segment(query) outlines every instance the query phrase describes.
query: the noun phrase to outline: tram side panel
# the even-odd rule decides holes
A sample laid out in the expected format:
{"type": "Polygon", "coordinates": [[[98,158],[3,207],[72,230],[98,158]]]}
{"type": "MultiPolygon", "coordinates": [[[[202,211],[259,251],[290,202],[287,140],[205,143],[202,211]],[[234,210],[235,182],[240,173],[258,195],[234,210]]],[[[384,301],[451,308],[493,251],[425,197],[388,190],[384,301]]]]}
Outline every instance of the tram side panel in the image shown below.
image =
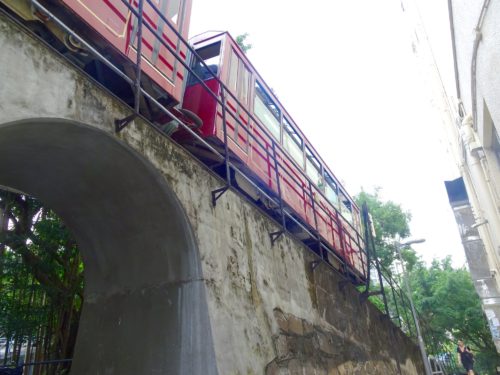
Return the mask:
{"type": "MultiPolygon", "coordinates": [[[[176,3],[165,0],[159,0],[157,7],[168,21],[165,21],[146,1],[144,5],[143,20],[142,55],[141,70],[173,98],[175,103],[179,103],[182,97],[183,83],[185,76],[185,68],[178,62],[176,57],[165,47],[164,43],[169,46],[184,60],[186,59],[187,49],[167,24],[169,22],[183,37],[187,37],[191,10],[191,0],[182,0],[176,3]],[[146,25],[150,26],[160,36],[161,40],[150,31],[146,25]]],[[[137,43],[138,19],[127,6],[120,0],[60,0],[110,43],[116,49],[134,63],[136,62],[137,50],[137,43]]],[[[132,1],[131,6],[136,12],[138,9],[138,1],[132,1]]]]}

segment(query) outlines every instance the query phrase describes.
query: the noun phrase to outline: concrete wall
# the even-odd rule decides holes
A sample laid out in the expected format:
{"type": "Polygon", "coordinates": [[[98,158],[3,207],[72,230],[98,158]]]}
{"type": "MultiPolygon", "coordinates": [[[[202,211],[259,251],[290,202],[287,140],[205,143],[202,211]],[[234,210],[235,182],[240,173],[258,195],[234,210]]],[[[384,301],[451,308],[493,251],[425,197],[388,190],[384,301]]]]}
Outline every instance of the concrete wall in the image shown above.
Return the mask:
{"type": "MultiPolygon", "coordinates": [[[[83,329],[79,333],[73,373],[80,374],[299,374],[422,374],[423,368],[417,347],[368,303],[361,304],[352,285],[339,290],[339,278],[321,265],[312,270],[313,256],[298,242],[285,235],[272,247],[268,233],[277,230],[276,224],[231,190],[225,193],[214,208],[211,203],[211,191],[221,186],[221,182],[184,151],[139,119],[118,135],[113,134],[113,121],[130,113],[121,104],[44,47],[0,16],[0,74],[2,81],[0,88],[0,183],[38,195],[57,210],[76,235],[89,271],[86,275],[86,297],[98,296],[105,304],[86,307],[82,316],[83,329]]],[[[90,298],[85,304],[92,304],[96,299],[90,298]]]]}

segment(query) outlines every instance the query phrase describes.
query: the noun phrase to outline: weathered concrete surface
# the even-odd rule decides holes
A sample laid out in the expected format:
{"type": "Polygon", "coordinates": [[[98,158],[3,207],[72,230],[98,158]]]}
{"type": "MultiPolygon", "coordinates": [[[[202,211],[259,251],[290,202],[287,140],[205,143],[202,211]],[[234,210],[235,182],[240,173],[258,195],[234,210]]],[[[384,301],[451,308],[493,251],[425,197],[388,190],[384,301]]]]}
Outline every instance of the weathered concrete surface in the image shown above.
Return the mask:
{"type": "Polygon", "coordinates": [[[313,259],[299,243],[285,236],[272,247],[267,233],[276,230],[275,224],[231,190],[223,195],[214,209],[211,204],[211,191],[222,184],[185,152],[138,119],[117,136],[113,131],[113,120],[128,115],[127,109],[41,45],[0,18],[0,114],[0,184],[23,190],[40,198],[56,210],[72,230],[81,246],[86,268],[86,302],[79,334],[73,374],[398,374],[398,360],[403,374],[414,375],[423,373],[417,347],[401,334],[370,305],[359,303],[356,291],[348,286],[342,293],[337,286],[337,277],[320,266],[312,272],[309,264],[313,259]]]}

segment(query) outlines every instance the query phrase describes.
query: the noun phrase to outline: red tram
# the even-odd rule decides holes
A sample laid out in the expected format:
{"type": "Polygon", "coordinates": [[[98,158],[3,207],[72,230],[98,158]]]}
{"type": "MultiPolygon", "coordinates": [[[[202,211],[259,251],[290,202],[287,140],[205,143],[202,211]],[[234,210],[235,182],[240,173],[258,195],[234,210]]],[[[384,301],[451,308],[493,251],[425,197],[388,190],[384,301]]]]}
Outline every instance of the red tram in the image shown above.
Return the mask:
{"type": "MultiPolygon", "coordinates": [[[[331,263],[336,263],[335,258],[341,258],[360,281],[366,280],[368,265],[363,243],[359,209],[312,146],[248,59],[228,33],[203,34],[191,40],[191,45],[196,53],[189,59],[188,46],[183,42],[187,37],[192,0],[144,0],[141,59],[141,86],[155,101],[169,109],[176,107],[197,115],[197,137],[192,133],[183,130],[175,132],[174,137],[182,141],[203,160],[207,154],[204,144],[224,149],[226,140],[231,159],[259,186],[271,195],[280,196],[287,210],[306,228],[312,229],[319,241],[329,249],[326,256],[331,263]],[[186,79],[188,62],[193,73],[186,79]]],[[[56,43],[80,65],[86,68],[94,62],[78,38],[53,20],[60,19],[119,66],[119,70],[132,79],[138,52],[138,24],[139,0],[0,0],[5,5],[30,25],[42,22],[56,39],[56,43]]],[[[172,117],[155,114],[150,103],[144,98],[139,112],[161,127],[172,123],[172,117]]],[[[259,191],[245,184],[238,172],[234,172],[237,183],[242,190],[256,200],[260,200],[259,191]]],[[[103,82],[116,94],[128,102],[124,88],[103,82]]],[[[308,235],[299,229],[293,232],[304,240],[308,235]]]]}
{"type": "MultiPolygon", "coordinates": [[[[36,33],[40,34],[40,23],[57,39],[56,48],[66,54],[72,53],[71,59],[84,67],[94,60],[84,46],[71,34],[54,22],[55,17],[62,20],[72,29],[98,48],[100,52],[114,60],[127,75],[134,76],[132,66],[136,63],[138,38],[138,17],[133,14],[139,11],[139,0],[40,0],[36,1],[26,0],[0,0],[5,5],[27,23],[28,27],[33,28],[36,33]]],[[[182,100],[186,70],[179,60],[186,61],[188,47],[180,40],[188,37],[192,0],[154,0],[152,1],[143,1],[143,21],[148,27],[142,27],[141,69],[144,74],[143,85],[149,87],[149,92],[157,98],[168,97],[165,102],[170,108],[182,100]],[[161,39],[156,36],[161,35],[161,39]],[[151,30],[155,31],[156,35],[151,30]]],[[[108,70],[103,74],[109,74],[108,70]]]]}
{"type": "MultiPolygon", "coordinates": [[[[182,106],[198,115],[204,123],[199,130],[204,139],[208,139],[214,144],[224,144],[224,131],[227,131],[227,143],[230,151],[236,157],[245,171],[249,172],[269,190],[280,195],[287,206],[305,223],[316,231],[326,243],[354,269],[359,276],[366,278],[367,261],[361,236],[360,210],[326,165],[234,40],[228,33],[210,34],[206,33],[193,38],[190,43],[205,64],[196,58],[192,59],[191,68],[204,82],[191,79],[187,83],[182,106]],[[224,90],[225,111],[215,96],[221,97],[224,90]]],[[[252,197],[258,194],[248,191],[252,197]]]]}

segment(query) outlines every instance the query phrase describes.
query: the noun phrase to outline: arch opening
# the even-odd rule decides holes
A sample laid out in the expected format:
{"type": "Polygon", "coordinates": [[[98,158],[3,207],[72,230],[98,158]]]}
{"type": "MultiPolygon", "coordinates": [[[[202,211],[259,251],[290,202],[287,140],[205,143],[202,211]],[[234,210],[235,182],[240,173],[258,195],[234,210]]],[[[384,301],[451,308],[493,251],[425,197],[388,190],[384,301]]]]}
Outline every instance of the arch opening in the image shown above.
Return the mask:
{"type": "Polygon", "coordinates": [[[58,119],[32,119],[0,125],[0,185],[21,191],[38,198],[55,211],[67,225],[78,243],[85,266],[84,304],[76,343],[72,374],[213,374],[217,373],[200,262],[191,227],[179,202],[161,174],[144,158],[108,134],[84,124],[58,119]]]}

